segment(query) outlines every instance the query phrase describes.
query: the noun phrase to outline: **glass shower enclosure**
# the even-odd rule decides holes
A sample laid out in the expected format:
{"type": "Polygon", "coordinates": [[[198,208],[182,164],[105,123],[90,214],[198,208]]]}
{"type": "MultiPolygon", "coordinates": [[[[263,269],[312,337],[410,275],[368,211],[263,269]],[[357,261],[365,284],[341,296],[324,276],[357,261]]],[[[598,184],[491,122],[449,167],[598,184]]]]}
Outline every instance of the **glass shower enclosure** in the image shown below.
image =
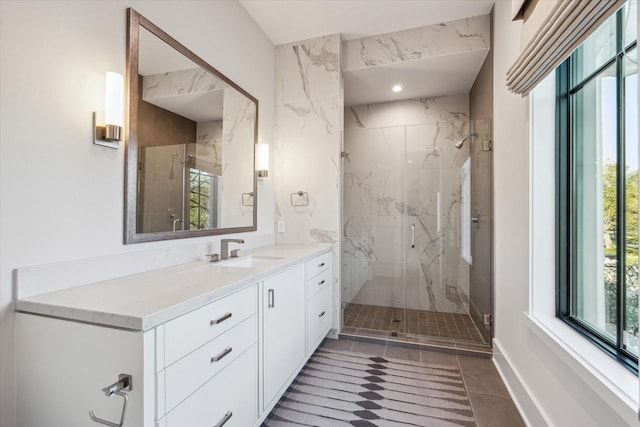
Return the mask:
{"type": "Polygon", "coordinates": [[[343,232],[342,277],[343,333],[360,335],[406,338],[427,338],[431,340],[490,345],[491,283],[491,149],[489,120],[454,120],[420,125],[345,130],[344,138],[343,179],[343,232]]]}

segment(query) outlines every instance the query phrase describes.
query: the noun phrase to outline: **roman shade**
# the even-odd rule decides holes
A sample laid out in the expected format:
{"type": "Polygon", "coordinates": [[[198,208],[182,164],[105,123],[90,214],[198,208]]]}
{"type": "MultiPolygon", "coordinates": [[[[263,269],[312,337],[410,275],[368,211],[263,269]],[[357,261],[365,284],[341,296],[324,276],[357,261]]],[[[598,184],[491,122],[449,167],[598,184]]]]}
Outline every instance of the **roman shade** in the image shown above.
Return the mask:
{"type": "Polygon", "coordinates": [[[599,24],[616,11],[623,4],[625,0],[532,0],[523,4],[523,0],[513,0],[513,16],[516,20],[524,7],[524,20],[521,39],[521,53],[515,62],[507,72],[507,86],[510,91],[524,96],[564,60],[597,28],[599,24]]]}

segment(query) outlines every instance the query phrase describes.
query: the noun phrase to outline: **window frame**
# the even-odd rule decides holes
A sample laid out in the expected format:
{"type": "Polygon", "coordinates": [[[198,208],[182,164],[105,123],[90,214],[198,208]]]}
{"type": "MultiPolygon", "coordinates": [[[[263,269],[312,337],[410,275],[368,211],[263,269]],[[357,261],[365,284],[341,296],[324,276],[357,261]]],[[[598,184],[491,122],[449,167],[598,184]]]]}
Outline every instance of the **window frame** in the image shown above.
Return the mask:
{"type": "Polygon", "coordinates": [[[626,291],[625,280],[626,263],[625,250],[625,206],[626,202],[625,185],[626,178],[625,143],[625,97],[624,54],[637,47],[636,39],[622,47],[624,27],[623,22],[625,8],[616,11],[616,54],[578,82],[572,82],[572,67],[579,54],[575,52],[557,68],[556,73],[556,198],[556,316],[635,374],[638,375],[638,357],[624,348],[625,295],[626,291]],[[586,322],[572,315],[572,286],[576,276],[572,239],[576,232],[574,219],[573,204],[576,181],[574,177],[574,143],[572,136],[574,117],[572,109],[572,96],[614,64],[616,68],[616,104],[617,108],[616,127],[617,152],[616,167],[616,234],[623,237],[616,239],[616,334],[615,344],[602,333],[586,322]]]}

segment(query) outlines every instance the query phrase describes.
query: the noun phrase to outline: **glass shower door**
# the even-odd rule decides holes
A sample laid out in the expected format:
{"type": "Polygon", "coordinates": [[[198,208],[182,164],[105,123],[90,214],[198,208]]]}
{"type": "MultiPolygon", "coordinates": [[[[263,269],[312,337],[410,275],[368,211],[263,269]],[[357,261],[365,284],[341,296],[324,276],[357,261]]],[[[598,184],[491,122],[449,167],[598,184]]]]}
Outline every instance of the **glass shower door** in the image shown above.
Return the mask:
{"type": "Polygon", "coordinates": [[[470,276],[469,313],[484,342],[490,345],[492,333],[492,250],[492,170],[491,121],[487,120],[476,120],[472,122],[475,143],[473,144],[470,155],[472,180],[471,185],[471,252],[473,256],[473,262],[470,269],[470,276]]]}
{"type": "Polygon", "coordinates": [[[343,327],[348,331],[387,335],[404,334],[405,276],[406,234],[403,167],[405,160],[404,147],[405,127],[345,130],[344,149],[346,154],[343,164],[343,284],[342,297],[344,310],[343,315],[343,327]]]}
{"type": "Polygon", "coordinates": [[[469,289],[469,261],[464,254],[470,252],[468,230],[464,229],[463,213],[470,208],[463,190],[469,186],[469,143],[457,148],[455,144],[470,133],[467,119],[407,127],[406,138],[406,195],[408,233],[411,238],[415,235],[416,244],[407,251],[407,313],[407,334],[454,340],[465,340],[470,333],[468,313],[469,289]]]}

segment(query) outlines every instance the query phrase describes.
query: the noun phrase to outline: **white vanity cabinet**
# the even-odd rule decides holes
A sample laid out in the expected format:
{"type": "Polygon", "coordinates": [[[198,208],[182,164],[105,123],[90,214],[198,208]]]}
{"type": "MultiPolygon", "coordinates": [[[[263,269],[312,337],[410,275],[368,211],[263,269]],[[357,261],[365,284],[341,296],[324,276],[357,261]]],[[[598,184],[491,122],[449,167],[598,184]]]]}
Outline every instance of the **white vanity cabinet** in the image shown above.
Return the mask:
{"type": "Polygon", "coordinates": [[[98,417],[117,425],[122,414],[124,399],[118,395],[107,396],[102,389],[118,381],[120,373],[132,375],[132,389],[127,391],[128,403],[123,427],[192,427],[207,426],[244,427],[259,426],[330,329],[332,296],[331,253],[323,247],[275,247],[271,250],[283,256],[272,258],[281,261],[261,270],[233,268],[199,263],[96,283],[16,301],[17,414],[19,427],[49,426],[82,427],[102,425],[90,420],[90,409],[98,417]],[[174,286],[185,281],[185,276],[192,279],[182,292],[174,286]]]}
{"type": "Polygon", "coordinates": [[[298,265],[263,281],[263,310],[264,358],[263,362],[264,368],[264,410],[270,407],[283,391],[305,358],[305,265],[298,265]]]}
{"type": "Polygon", "coordinates": [[[95,416],[117,423],[122,415],[123,398],[116,395],[107,398],[102,389],[118,380],[119,373],[132,375],[132,390],[127,392],[129,398],[124,427],[155,427],[155,358],[154,331],[130,331],[47,317],[21,313],[16,314],[16,330],[17,372],[16,376],[18,427],[54,426],[77,427],[100,426],[89,418],[89,410],[94,411],[95,416]]]}
{"type": "Polygon", "coordinates": [[[307,262],[307,339],[306,346],[307,352],[310,356],[331,329],[332,319],[331,253],[325,253],[307,262]]]}
{"type": "Polygon", "coordinates": [[[258,324],[257,285],[252,285],[158,327],[155,335],[159,338],[156,343],[157,393],[157,416],[160,420],[159,426],[187,426],[191,427],[219,425],[223,421],[226,426],[250,426],[256,421],[258,414],[257,368],[258,324]],[[256,373],[250,376],[252,369],[256,373]]]}

